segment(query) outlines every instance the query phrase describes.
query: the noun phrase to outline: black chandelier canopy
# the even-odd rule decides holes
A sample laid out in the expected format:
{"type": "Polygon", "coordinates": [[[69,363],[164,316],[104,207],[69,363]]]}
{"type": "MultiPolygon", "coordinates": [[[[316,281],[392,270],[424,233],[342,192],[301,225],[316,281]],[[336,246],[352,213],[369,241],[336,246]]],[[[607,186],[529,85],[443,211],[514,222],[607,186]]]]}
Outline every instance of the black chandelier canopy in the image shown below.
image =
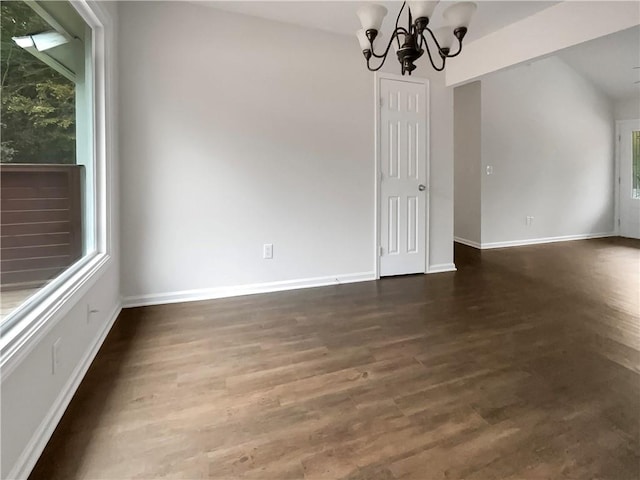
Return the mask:
{"type": "Polygon", "coordinates": [[[374,47],[378,46],[382,36],[380,29],[384,18],[388,11],[383,5],[372,4],[361,7],[357,13],[363,28],[356,33],[369,70],[376,71],[382,68],[390,51],[393,46],[401,66],[401,73],[410,75],[416,69],[415,62],[426,52],[433,68],[437,71],[444,71],[446,59],[458,56],[462,50],[462,42],[468,30],[469,23],[478,6],[473,2],[459,2],[448,7],[443,13],[447,26],[433,30],[428,26],[434,10],[439,1],[409,1],[402,4],[397,16],[394,29],[388,43],[381,53],[376,53],[374,47]],[[405,7],[407,11],[407,27],[398,26],[405,7]],[[452,53],[453,40],[457,38],[457,49],[452,53]],[[431,51],[434,46],[440,59],[439,61],[431,51]],[[374,59],[381,60],[377,66],[372,65],[374,59]]]}

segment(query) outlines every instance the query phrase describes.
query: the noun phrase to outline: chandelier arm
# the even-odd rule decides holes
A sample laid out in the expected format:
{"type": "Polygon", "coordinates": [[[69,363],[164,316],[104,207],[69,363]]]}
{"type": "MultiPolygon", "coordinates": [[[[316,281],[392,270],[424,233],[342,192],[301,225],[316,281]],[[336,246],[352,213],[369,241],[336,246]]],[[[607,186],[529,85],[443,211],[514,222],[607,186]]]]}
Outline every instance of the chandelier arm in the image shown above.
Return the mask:
{"type": "MultiPolygon", "coordinates": [[[[439,52],[442,53],[442,48],[437,40],[437,39],[433,32],[430,28],[427,27],[426,29],[429,33],[434,42],[437,47],[439,52]]],[[[427,42],[425,38],[425,43],[427,42]]],[[[447,57],[449,56],[447,55],[446,55],[447,57]]]]}
{"type": "Polygon", "coordinates": [[[418,48],[422,49],[423,47],[427,49],[428,49],[428,45],[425,36],[424,38],[424,34],[421,34],[420,36],[418,48]]]}
{"type": "MultiPolygon", "coordinates": [[[[444,56],[448,58],[452,58],[457,56],[461,53],[462,49],[462,40],[458,38],[459,47],[457,52],[453,54],[449,53],[445,55],[444,56]]],[[[438,47],[439,50],[442,54],[442,49],[439,44],[433,32],[427,26],[426,30],[428,30],[432,38],[438,47]]]]}
{"type": "MultiPolygon", "coordinates": [[[[369,71],[375,72],[381,69],[384,64],[386,60],[386,55],[378,67],[373,68],[370,66],[370,62],[371,58],[367,59],[367,67],[369,71]]],[[[377,58],[381,58],[383,57],[379,57],[377,58]]]]}
{"type": "MultiPolygon", "coordinates": [[[[400,18],[406,4],[406,1],[403,3],[396,19],[395,26],[395,31],[397,31],[400,18]]],[[[398,36],[395,37],[398,38],[398,47],[400,48],[401,46],[400,41],[398,36]]]]}
{"type": "Polygon", "coordinates": [[[448,58],[452,58],[457,56],[461,53],[462,49],[462,40],[458,40],[459,44],[459,47],[457,52],[453,54],[447,54],[446,57],[448,58]]]}
{"type": "Polygon", "coordinates": [[[428,55],[429,60],[432,66],[435,70],[439,72],[444,70],[445,66],[445,58],[441,56],[442,60],[442,66],[438,68],[435,64],[427,42],[422,33],[421,36],[422,37],[421,42],[424,41],[425,45],[425,49],[428,55]]]}
{"type": "MultiPolygon", "coordinates": [[[[398,27],[394,32],[392,35],[390,40],[387,46],[382,55],[376,54],[373,49],[373,45],[371,41],[371,53],[373,57],[378,58],[384,58],[385,60],[393,42],[398,36],[401,33],[406,35],[407,34],[407,30],[402,27],[398,27]]],[[[384,59],[383,62],[384,64],[384,59]]]]}

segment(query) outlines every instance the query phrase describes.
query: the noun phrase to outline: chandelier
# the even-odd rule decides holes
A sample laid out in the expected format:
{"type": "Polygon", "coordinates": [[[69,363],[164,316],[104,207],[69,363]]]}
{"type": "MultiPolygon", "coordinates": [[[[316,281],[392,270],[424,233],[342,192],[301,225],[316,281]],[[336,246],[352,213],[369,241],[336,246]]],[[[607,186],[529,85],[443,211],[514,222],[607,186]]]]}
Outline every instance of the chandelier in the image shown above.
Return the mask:
{"type": "Polygon", "coordinates": [[[395,28],[388,43],[381,54],[375,52],[373,47],[377,47],[382,36],[380,29],[384,18],[388,11],[384,6],[372,4],[361,7],[357,12],[362,28],[356,32],[362,51],[367,63],[367,68],[371,71],[378,71],[385,62],[392,45],[400,62],[402,75],[411,74],[416,67],[414,62],[423,55],[426,50],[431,65],[437,71],[442,71],[445,66],[446,59],[454,57],[460,54],[462,49],[462,41],[467,32],[469,23],[477,7],[474,2],[459,2],[448,7],[443,13],[447,26],[432,30],[429,26],[430,19],[435,8],[439,1],[409,1],[403,3],[398,13],[395,24],[395,28]],[[406,28],[399,25],[401,16],[406,6],[408,22],[406,28]],[[441,60],[435,60],[429,45],[431,43],[441,60]],[[379,65],[372,66],[372,58],[381,59],[379,65]],[[457,39],[457,50],[452,53],[453,39],[457,39]]]}

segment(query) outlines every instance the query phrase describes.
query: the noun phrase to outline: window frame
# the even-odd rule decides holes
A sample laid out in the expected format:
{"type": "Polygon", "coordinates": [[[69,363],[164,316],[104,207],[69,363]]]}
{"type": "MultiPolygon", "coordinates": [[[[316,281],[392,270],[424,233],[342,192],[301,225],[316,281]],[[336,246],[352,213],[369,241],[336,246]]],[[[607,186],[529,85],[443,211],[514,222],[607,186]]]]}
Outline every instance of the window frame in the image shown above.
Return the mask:
{"type": "Polygon", "coordinates": [[[112,215],[113,181],[114,176],[112,147],[114,137],[112,103],[114,74],[111,65],[113,42],[113,21],[96,0],[69,0],[70,4],[84,20],[91,30],[91,87],[92,125],[89,130],[92,134],[93,164],[93,179],[94,249],[44,287],[16,311],[16,316],[8,326],[3,325],[0,330],[0,370],[4,378],[77,303],[114,262],[112,253],[114,232],[112,215]]]}

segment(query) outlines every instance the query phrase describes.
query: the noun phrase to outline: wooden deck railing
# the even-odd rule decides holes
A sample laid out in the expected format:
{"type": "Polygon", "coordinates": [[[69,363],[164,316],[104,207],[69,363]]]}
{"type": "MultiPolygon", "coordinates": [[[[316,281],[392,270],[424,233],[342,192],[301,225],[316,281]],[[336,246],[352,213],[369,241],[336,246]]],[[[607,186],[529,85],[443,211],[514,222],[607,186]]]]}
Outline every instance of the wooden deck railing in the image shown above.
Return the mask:
{"type": "Polygon", "coordinates": [[[82,256],[83,246],[82,221],[82,201],[81,186],[84,179],[84,167],[76,165],[45,165],[1,164],[0,172],[0,288],[4,290],[39,287],[62,272],[82,256]]]}

